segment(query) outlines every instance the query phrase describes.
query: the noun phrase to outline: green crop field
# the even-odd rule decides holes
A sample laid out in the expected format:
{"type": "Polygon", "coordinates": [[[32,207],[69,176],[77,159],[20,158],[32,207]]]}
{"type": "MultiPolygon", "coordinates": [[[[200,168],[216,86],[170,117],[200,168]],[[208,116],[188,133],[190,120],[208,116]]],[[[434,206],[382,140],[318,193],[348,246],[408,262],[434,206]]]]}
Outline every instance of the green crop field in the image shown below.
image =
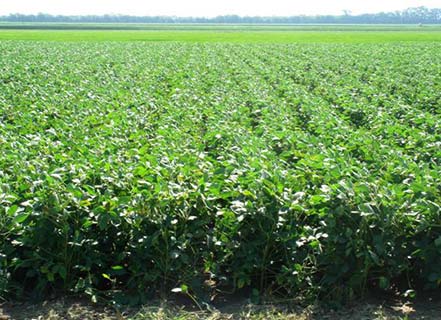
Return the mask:
{"type": "Polygon", "coordinates": [[[368,26],[356,25],[209,25],[182,24],[178,25],[143,24],[73,24],[66,23],[62,24],[32,23],[13,24],[0,22],[0,40],[69,41],[87,41],[91,42],[116,41],[124,41],[128,42],[135,41],[173,41],[199,43],[204,42],[265,43],[372,43],[399,42],[436,42],[441,41],[441,26],[429,25],[421,27],[409,25],[405,26],[389,25],[372,25],[368,26]]]}
{"type": "Polygon", "coordinates": [[[40,297],[54,293],[86,293],[95,299],[106,296],[121,302],[140,303],[160,293],[170,295],[183,294],[199,302],[236,292],[257,299],[262,295],[340,302],[350,301],[374,289],[411,295],[422,290],[439,289],[441,281],[441,42],[441,31],[316,30],[282,31],[160,30],[156,31],[0,30],[0,45],[0,298],[40,297]]]}

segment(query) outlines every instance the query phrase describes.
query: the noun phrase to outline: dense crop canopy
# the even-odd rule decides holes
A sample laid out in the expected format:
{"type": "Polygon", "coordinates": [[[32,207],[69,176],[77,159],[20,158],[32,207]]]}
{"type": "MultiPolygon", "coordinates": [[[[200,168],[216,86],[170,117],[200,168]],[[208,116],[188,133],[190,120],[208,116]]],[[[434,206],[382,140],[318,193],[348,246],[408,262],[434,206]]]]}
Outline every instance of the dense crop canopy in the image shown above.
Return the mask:
{"type": "Polygon", "coordinates": [[[358,296],[370,287],[412,289],[420,285],[435,289],[441,281],[441,46],[435,43],[383,44],[305,44],[301,45],[142,43],[84,43],[2,42],[0,48],[0,295],[21,295],[26,289],[38,294],[60,289],[91,293],[96,290],[123,289],[137,298],[183,286],[198,295],[245,287],[291,296],[299,294],[334,298],[358,296]]]}

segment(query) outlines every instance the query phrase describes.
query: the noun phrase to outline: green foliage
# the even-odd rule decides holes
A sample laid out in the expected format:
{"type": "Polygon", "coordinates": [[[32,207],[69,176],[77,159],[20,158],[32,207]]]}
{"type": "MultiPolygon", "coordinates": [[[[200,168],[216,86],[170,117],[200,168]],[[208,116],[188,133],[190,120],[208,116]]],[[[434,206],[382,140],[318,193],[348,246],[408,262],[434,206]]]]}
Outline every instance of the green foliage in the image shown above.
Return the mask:
{"type": "Polygon", "coordinates": [[[9,25],[5,23],[0,23],[0,41],[9,40],[72,42],[98,42],[115,41],[132,42],[136,41],[153,42],[173,42],[177,41],[192,43],[316,43],[379,43],[402,42],[441,42],[441,29],[438,25],[421,28],[412,25],[404,26],[365,26],[335,26],[321,25],[279,26],[273,25],[267,26],[205,25],[201,26],[189,25],[151,25],[145,24],[137,27],[132,24],[128,25],[94,24],[79,25],[75,24],[62,25],[52,24],[48,27],[43,24],[29,24],[9,25]],[[48,28],[54,30],[44,30],[48,28]]]}
{"type": "Polygon", "coordinates": [[[405,284],[405,290],[417,287],[438,288],[441,281],[441,170],[440,84],[441,52],[438,43],[398,45],[363,44],[259,45],[156,43],[93,43],[1,42],[0,73],[0,295],[21,296],[30,292],[36,297],[58,290],[91,294],[95,299],[101,291],[135,304],[159,292],[201,298],[249,287],[255,301],[266,293],[344,301],[361,295],[373,286],[384,290],[405,284]]]}

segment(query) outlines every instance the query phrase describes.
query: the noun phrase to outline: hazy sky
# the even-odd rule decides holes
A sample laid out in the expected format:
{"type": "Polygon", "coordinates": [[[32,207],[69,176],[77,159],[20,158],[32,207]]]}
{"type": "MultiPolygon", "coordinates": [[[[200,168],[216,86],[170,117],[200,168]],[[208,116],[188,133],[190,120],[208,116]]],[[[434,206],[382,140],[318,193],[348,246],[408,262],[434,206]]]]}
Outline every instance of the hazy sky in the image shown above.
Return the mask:
{"type": "Polygon", "coordinates": [[[350,10],[355,14],[359,13],[400,10],[405,8],[418,6],[441,7],[441,0],[272,0],[268,1],[256,0],[0,0],[0,15],[12,13],[37,13],[41,12],[55,14],[67,14],[71,15],[82,14],[103,14],[107,13],[137,15],[166,15],[189,16],[212,16],[228,14],[251,15],[264,15],[269,16],[274,15],[285,16],[301,14],[341,14],[343,9],[350,10]]]}

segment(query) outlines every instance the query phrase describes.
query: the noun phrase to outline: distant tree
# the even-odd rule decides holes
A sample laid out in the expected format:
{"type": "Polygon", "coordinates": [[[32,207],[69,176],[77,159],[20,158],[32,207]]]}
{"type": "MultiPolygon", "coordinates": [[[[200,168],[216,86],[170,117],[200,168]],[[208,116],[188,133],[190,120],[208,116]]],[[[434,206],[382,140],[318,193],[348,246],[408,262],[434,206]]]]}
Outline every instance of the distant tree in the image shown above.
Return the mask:
{"type": "Polygon", "coordinates": [[[343,10],[343,15],[329,15],[309,16],[303,15],[284,17],[274,17],[226,15],[212,18],[196,17],[154,16],[103,15],[69,16],[53,15],[42,13],[35,15],[11,14],[7,16],[0,16],[0,21],[11,22],[56,22],[60,23],[67,22],[90,23],[193,23],[198,23],[202,24],[207,23],[236,24],[319,24],[330,23],[355,24],[441,24],[441,8],[435,9],[431,9],[424,7],[416,7],[400,11],[354,15],[348,10],[343,10]]]}

